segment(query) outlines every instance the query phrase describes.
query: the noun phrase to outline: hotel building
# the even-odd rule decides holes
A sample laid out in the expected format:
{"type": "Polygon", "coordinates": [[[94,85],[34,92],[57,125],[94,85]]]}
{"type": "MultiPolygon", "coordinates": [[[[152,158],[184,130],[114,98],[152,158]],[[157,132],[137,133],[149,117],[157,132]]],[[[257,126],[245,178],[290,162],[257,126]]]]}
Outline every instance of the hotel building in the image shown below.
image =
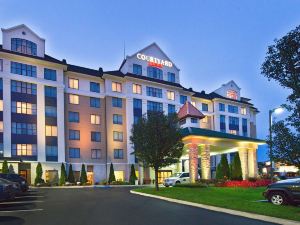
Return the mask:
{"type": "Polygon", "coordinates": [[[29,181],[34,182],[36,164],[41,161],[44,172],[44,179],[48,180],[60,173],[61,164],[72,165],[78,180],[82,164],[86,166],[89,181],[95,184],[108,178],[110,163],[114,165],[116,178],[120,180],[129,180],[130,166],[134,164],[141,183],[149,181],[154,177],[152,169],[141,167],[132,153],[133,149],[129,139],[132,126],[137,120],[149,111],[163,111],[167,114],[179,112],[184,135],[184,141],[187,151],[178,164],[162,169],[159,175],[160,180],[176,171],[200,170],[202,178],[209,178],[214,176],[216,166],[220,159],[220,154],[226,153],[230,162],[233,152],[240,152],[244,178],[257,175],[256,148],[262,142],[256,139],[256,116],[258,112],[249,99],[241,96],[241,89],[234,81],[230,81],[211,93],[184,88],[180,83],[180,70],[168,56],[154,43],[125,58],[119,69],[112,71],[97,70],[75,65],[68,64],[66,60],[59,60],[45,54],[45,41],[24,24],[7,29],[2,29],[2,44],[0,50],[0,161],[6,160],[14,167],[14,171],[26,177],[29,181]]]}

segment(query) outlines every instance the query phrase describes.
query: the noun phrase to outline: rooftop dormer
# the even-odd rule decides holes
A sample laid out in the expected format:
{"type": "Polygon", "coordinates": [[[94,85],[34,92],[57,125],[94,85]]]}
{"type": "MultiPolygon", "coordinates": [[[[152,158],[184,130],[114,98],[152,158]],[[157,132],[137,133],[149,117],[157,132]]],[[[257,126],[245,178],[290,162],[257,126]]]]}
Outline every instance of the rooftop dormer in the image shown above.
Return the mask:
{"type": "Polygon", "coordinates": [[[214,91],[216,93],[224,97],[236,100],[240,100],[241,99],[240,94],[240,90],[241,90],[238,86],[234,81],[230,81],[227,83],[222,85],[221,87],[214,91]]]}
{"type": "Polygon", "coordinates": [[[200,120],[204,118],[206,116],[201,112],[194,106],[189,101],[185,101],[187,102],[179,109],[178,116],[180,123],[180,124],[182,128],[189,127],[193,127],[200,128],[200,120]]]}

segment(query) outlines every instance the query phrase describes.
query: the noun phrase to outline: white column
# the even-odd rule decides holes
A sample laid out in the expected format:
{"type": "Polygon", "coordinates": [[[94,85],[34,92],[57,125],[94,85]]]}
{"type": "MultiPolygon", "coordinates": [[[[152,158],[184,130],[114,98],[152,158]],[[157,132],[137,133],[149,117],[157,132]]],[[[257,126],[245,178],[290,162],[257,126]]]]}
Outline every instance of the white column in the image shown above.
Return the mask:
{"type": "Polygon", "coordinates": [[[37,155],[37,161],[40,162],[44,162],[46,161],[45,144],[45,102],[44,89],[44,85],[39,83],[37,85],[37,155]]]}
{"type": "Polygon", "coordinates": [[[144,175],[144,169],[142,165],[139,165],[139,184],[142,185],[143,185],[144,175]]]}
{"type": "Polygon", "coordinates": [[[58,87],[57,90],[57,119],[58,143],[58,162],[65,162],[65,132],[64,109],[64,88],[62,87],[58,87]]]}
{"type": "Polygon", "coordinates": [[[3,130],[3,141],[4,153],[4,157],[11,157],[11,96],[10,79],[3,77],[3,130]]]}
{"type": "Polygon", "coordinates": [[[256,148],[252,148],[248,150],[248,165],[249,173],[249,177],[257,177],[258,173],[257,164],[257,152],[256,148]]]}
{"type": "Polygon", "coordinates": [[[191,183],[195,183],[195,182],[198,178],[198,145],[194,144],[190,144],[188,145],[189,153],[189,167],[190,181],[191,183]]]}
{"type": "Polygon", "coordinates": [[[211,177],[210,153],[210,146],[208,145],[204,145],[201,150],[201,179],[210,179],[211,177]]]}
{"type": "Polygon", "coordinates": [[[239,155],[241,163],[241,167],[242,171],[243,180],[245,180],[249,177],[248,162],[248,149],[246,148],[239,148],[239,155]]]}

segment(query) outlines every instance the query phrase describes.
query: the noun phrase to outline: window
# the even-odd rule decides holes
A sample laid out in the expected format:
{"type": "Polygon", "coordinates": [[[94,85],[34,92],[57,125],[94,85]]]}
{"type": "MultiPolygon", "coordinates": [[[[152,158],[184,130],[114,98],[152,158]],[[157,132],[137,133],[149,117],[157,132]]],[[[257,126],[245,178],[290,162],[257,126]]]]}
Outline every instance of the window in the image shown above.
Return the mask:
{"type": "Polygon", "coordinates": [[[176,105],[168,104],[168,115],[170,115],[176,113],[175,106],[176,105]]]}
{"type": "Polygon", "coordinates": [[[96,142],[101,142],[101,133],[99,132],[92,131],[91,134],[91,141],[96,142]]]}
{"type": "Polygon", "coordinates": [[[238,113],[238,106],[228,105],[228,112],[233,113],[238,113]]]}
{"type": "Polygon", "coordinates": [[[162,98],[162,89],[155,88],[151,87],[146,87],[147,92],[147,96],[158,97],[158,98],[162,98]]]}
{"type": "Polygon", "coordinates": [[[179,121],[179,124],[182,125],[186,124],[186,119],[183,119],[179,121]]]}
{"type": "Polygon", "coordinates": [[[56,79],[56,70],[48,69],[49,68],[44,68],[44,79],[49,80],[56,81],[57,77],[56,79]]]}
{"type": "Polygon", "coordinates": [[[0,71],[3,71],[3,59],[0,59],[0,71]]]}
{"type": "Polygon", "coordinates": [[[114,141],[118,141],[122,142],[123,140],[123,132],[113,131],[113,139],[114,141]]]}
{"type": "Polygon", "coordinates": [[[15,156],[36,156],[37,154],[37,145],[35,144],[12,144],[12,155],[15,156]]]}
{"type": "Polygon", "coordinates": [[[229,133],[235,135],[239,134],[237,132],[239,131],[235,130],[229,130],[229,133]]]}
{"type": "Polygon", "coordinates": [[[45,86],[45,96],[48,97],[56,98],[57,96],[57,91],[56,87],[45,86]]]}
{"type": "Polygon", "coordinates": [[[55,117],[56,119],[57,115],[57,108],[53,106],[45,106],[45,116],[48,117],[55,117]]]}
{"type": "Polygon", "coordinates": [[[46,134],[45,135],[49,137],[49,136],[53,137],[57,137],[57,127],[55,126],[46,125],[46,129],[44,130],[46,130],[46,134]]]}
{"type": "Polygon", "coordinates": [[[175,98],[175,92],[173,91],[167,91],[167,99],[169,100],[173,100],[174,102],[175,98]]]}
{"type": "Polygon", "coordinates": [[[114,159],[123,159],[124,155],[123,157],[123,149],[114,149],[114,159]]]}
{"type": "Polygon", "coordinates": [[[246,108],[245,107],[241,107],[240,111],[241,109],[241,113],[242,115],[246,115],[247,113],[246,108]]]}
{"type": "Polygon", "coordinates": [[[0,111],[3,111],[3,100],[0,100],[0,111]]]}
{"type": "Polygon", "coordinates": [[[181,104],[185,104],[185,103],[187,100],[187,96],[181,95],[180,96],[180,102],[181,104]]]}
{"type": "Polygon", "coordinates": [[[158,102],[148,101],[147,102],[147,111],[150,112],[159,112],[157,111],[162,112],[163,110],[163,104],[158,102]]]}
{"type": "Polygon", "coordinates": [[[74,112],[70,111],[69,110],[68,115],[69,122],[74,122],[79,123],[79,112],[74,112]]]}
{"type": "Polygon", "coordinates": [[[92,149],[91,152],[91,158],[94,159],[100,159],[101,157],[101,150],[99,149],[92,149]]]}
{"type": "Polygon", "coordinates": [[[3,132],[3,121],[0,121],[0,132],[3,132]]]}
{"type": "Polygon", "coordinates": [[[15,62],[12,61],[11,64],[11,73],[21,75],[32,77],[36,77],[37,75],[37,70],[36,66],[29,65],[15,62]]]}
{"type": "Polygon", "coordinates": [[[58,147],[56,146],[51,146],[47,145],[46,148],[46,156],[55,157],[59,156],[58,155],[58,147]]]}
{"type": "Polygon", "coordinates": [[[147,67],[147,75],[148,77],[162,80],[163,78],[163,73],[161,69],[154,67],[147,67]]]}
{"type": "Polygon", "coordinates": [[[69,148],[69,158],[80,158],[80,148],[69,148]]]}
{"type": "Polygon", "coordinates": [[[4,79],[0,78],[0,90],[3,90],[3,80],[4,79]]]}
{"type": "Polygon", "coordinates": [[[117,82],[112,82],[112,91],[115,92],[122,92],[122,84],[117,82]]]}
{"type": "Polygon", "coordinates": [[[191,118],[191,123],[198,123],[198,119],[196,118],[191,118]]]}
{"type": "Polygon", "coordinates": [[[79,104],[79,96],[78,95],[70,94],[69,95],[69,103],[72,104],[79,104]]]}
{"type": "Polygon", "coordinates": [[[142,100],[140,99],[133,99],[133,110],[134,120],[134,124],[138,124],[137,123],[140,118],[142,118],[142,100]]]}
{"type": "Polygon", "coordinates": [[[226,131],[226,126],[225,115],[220,115],[220,131],[225,133],[226,131]]]}
{"type": "Polygon", "coordinates": [[[13,101],[12,104],[12,112],[14,113],[21,114],[36,115],[37,111],[36,108],[36,104],[29,103],[23,102],[17,102],[13,101]]]}
{"type": "Polygon", "coordinates": [[[228,90],[227,93],[227,97],[233,99],[237,100],[238,96],[237,97],[237,92],[233,90],[228,90]]]}
{"type": "Polygon", "coordinates": [[[112,106],[115,107],[122,108],[122,99],[121,98],[113,97],[112,98],[112,106]]]}
{"type": "Polygon", "coordinates": [[[24,82],[19,81],[11,80],[11,91],[17,93],[22,93],[27,94],[36,95],[37,91],[37,87],[36,84],[35,84],[24,82]]]}
{"type": "Polygon", "coordinates": [[[4,154],[4,150],[3,143],[0,143],[0,155],[2,158],[4,154]]]}
{"type": "Polygon", "coordinates": [[[100,84],[99,83],[91,82],[90,83],[90,91],[93,92],[100,93],[100,84]]]}
{"type": "Polygon", "coordinates": [[[202,111],[208,111],[208,104],[204,103],[202,103],[202,111]]]}
{"type": "Polygon", "coordinates": [[[122,119],[122,115],[117,114],[113,114],[113,124],[122,124],[123,123],[122,119]]]}
{"type": "Polygon", "coordinates": [[[133,93],[136,94],[142,94],[142,86],[138,84],[133,84],[133,93]]]}
{"type": "Polygon", "coordinates": [[[69,133],[69,140],[80,140],[80,131],[78,130],[71,130],[70,128],[69,133]]]}
{"type": "Polygon", "coordinates": [[[100,123],[100,116],[98,115],[91,114],[90,119],[91,117],[91,124],[99,125],[100,123]]]}
{"type": "Polygon", "coordinates": [[[221,103],[219,103],[219,111],[224,111],[225,113],[225,104],[221,103]]]}
{"type": "Polygon", "coordinates": [[[170,72],[168,72],[168,81],[171,82],[175,83],[175,74],[170,72]]]}
{"type": "Polygon", "coordinates": [[[17,52],[36,56],[37,54],[37,44],[34,44],[36,43],[24,39],[18,38],[12,38],[11,41],[11,50],[17,52]]]}
{"type": "Polygon", "coordinates": [[[142,66],[137,64],[133,64],[133,74],[140,75],[142,75],[142,66]]]}
{"type": "Polygon", "coordinates": [[[100,108],[100,98],[90,97],[90,107],[96,108],[100,108]]]}
{"type": "Polygon", "coordinates": [[[247,137],[248,136],[247,131],[247,119],[243,118],[242,121],[242,128],[243,136],[247,137]]]}
{"type": "Polygon", "coordinates": [[[229,132],[232,134],[238,134],[239,128],[239,118],[237,117],[233,117],[229,116],[229,132]]]}
{"type": "Polygon", "coordinates": [[[78,79],[70,78],[68,80],[68,84],[69,88],[74,89],[79,89],[79,80],[78,79]]]}

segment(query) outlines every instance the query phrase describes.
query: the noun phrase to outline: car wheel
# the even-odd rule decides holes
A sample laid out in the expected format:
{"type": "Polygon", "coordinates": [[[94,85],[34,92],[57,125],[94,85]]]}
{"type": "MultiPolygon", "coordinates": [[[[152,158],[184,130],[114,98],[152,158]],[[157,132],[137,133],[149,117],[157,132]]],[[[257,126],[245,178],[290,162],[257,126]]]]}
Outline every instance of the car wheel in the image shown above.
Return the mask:
{"type": "Polygon", "coordinates": [[[180,181],[176,181],[175,184],[180,184],[180,181]]]}
{"type": "Polygon", "coordinates": [[[277,205],[284,205],[288,203],[288,200],[284,193],[280,192],[274,192],[269,195],[269,200],[272,204],[277,205]]]}

